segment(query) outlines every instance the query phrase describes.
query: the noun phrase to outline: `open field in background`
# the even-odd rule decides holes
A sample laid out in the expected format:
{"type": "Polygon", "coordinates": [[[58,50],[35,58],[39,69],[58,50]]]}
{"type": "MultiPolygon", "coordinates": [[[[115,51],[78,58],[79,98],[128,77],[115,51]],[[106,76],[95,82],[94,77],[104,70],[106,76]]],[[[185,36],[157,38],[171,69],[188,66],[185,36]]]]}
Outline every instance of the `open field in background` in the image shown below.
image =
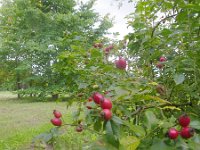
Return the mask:
{"type": "Polygon", "coordinates": [[[30,145],[31,142],[33,138],[34,137],[39,134],[43,132],[50,131],[48,130],[54,126],[50,124],[50,119],[53,118],[52,110],[56,109],[60,110],[64,115],[64,119],[67,120],[67,118],[69,118],[71,112],[73,112],[69,109],[67,110],[65,106],[66,102],[30,102],[26,99],[20,100],[17,99],[17,95],[14,94],[10,92],[0,92],[0,150],[5,150],[22,149],[22,147],[26,145],[30,145]]]}

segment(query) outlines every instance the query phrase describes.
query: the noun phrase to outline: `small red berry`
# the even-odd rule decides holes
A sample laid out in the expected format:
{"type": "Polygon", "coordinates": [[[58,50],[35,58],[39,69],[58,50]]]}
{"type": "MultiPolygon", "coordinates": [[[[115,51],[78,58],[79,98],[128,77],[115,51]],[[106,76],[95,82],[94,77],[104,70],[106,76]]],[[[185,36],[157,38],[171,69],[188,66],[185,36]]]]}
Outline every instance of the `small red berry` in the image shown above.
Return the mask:
{"type": "Polygon", "coordinates": [[[103,44],[102,43],[98,43],[98,47],[101,48],[103,47],[103,44]]]}
{"type": "Polygon", "coordinates": [[[83,128],[82,126],[77,126],[76,129],[77,132],[82,132],[83,128]]]}
{"type": "MultiPolygon", "coordinates": [[[[90,102],[94,100],[92,99],[94,98],[90,97],[88,98],[88,102],[90,102]]],[[[90,106],[86,106],[88,109],[92,109],[92,107],[90,106]]]]}
{"type": "Polygon", "coordinates": [[[189,127],[183,127],[180,132],[180,134],[182,138],[187,139],[193,136],[195,131],[194,130],[193,128],[189,127]]]}
{"type": "Polygon", "coordinates": [[[157,63],[156,66],[157,68],[161,69],[165,66],[163,64],[159,63],[157,63]]]}
{"type": "Polygon", "coordinates": [[[114,47],[115,46],[111,45],[107,47],[110,49],[110,50],[114,48],[114,47]]]}
{"type": "Polygon", "coordinates": [[[118,69],[125,69],[127,65],[127,63],[125,59],[121,57],[119,57],[119,59],[115,61],[115,64],[118,69]]]}
{"type": "Polygon", "coordinates": [[[111,119],[112,117],[112,113],[110,109],[103,109],[101,113],[101,115],[104,119],[105,120],[107,121],[111,119]]]}
{"type": "Polygon", "coordinates": [[[110,99],[104,98],[102,102],[101,103],[101,108],[104,109],[111,109],[112,107],[112,103],[110,99]]]}
{"type": "Polygon", "coordinates": [[[166,57],[161,56],[159,60],[161,62],[165,62],[167,60],[166,57]]]}
{"type": "Polygon", "coordinates": [[[104,50],[104,51],[106,55],[109,54],[110,50],[109,47],[106,47],[104,50]]]}
{"type": "Polygon", "coordinates": [[[180,125],[183,127],[187,127],[190,123],[190,117],[188,115],[184,114],[180,116],[178,120],[180,125]]]}
{"type": "Polygon", "coordinates": [[[100,104],[100,102],[104,99],[103,95],[99,94],[101,93],[95,92],[92,97],[94,101],[96,104],[100,104]]]}
{"type": "Polygon", "coordinates": [[[53,118],[52,120],[51,118],[51,123],[56,126],[61,126],[62,124],[62,120],[59,118],[53,118]]]}
{"type": "Polygon", "coordinates": [[[176,139],[178,137],[179,133],[175,128],[170,128],[168,131],[168,137],[171,139],[176,139]]]}
{"type": "Polygon", "coordinates": [[[60,112],[56,110],[54,110],[53,113],[56,118],[58,118],[62,117],[62,116],[61,112],[60,112]]]}

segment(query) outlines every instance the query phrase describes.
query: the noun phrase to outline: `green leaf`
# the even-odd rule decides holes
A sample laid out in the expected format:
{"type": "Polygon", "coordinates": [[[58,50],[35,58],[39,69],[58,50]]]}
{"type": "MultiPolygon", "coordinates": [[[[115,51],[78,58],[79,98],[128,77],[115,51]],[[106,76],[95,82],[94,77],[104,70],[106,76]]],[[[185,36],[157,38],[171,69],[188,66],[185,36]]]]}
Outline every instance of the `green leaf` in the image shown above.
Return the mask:
{"type": "Polygon", "coordinates": [[[160,103],[171,103],[161,98],[156,96],[146,95],[141,95],[141,99],[142,98],[145,100],[151,100],[158,101],[160,103]]]}
{"type": "Polygon", "coordinates": [[[133,136],[126,136],[128,137],[124,137],[120,140],[120,144],[122,144],[126,149],[127,150],[136,150],[140,143],[140,140],[137,138],[133,136]]]}
{"type": "Polygon", "coordinates": [[[174,147],[169,146],[165,144],[165,142],[161,139],[156,138],[153,142],[152,146],[148,149],[151,150],[174,150],[174,147]]]}
{"type": "Polygon", "coordinates": [[[178,85],[182,83],[183,83],[184,79],[185,81],[185,76],[182,74],[175,74],[174,76],[174,80],[176,84],[177,85],[178,85]]]}
{"type": "Polygon", "coordinates": [[[200,121],[198,120],[194,120],[196,121],[191,121],[190,125],[192,128],[200,130],[200,121]]]}
{"type": "Polygon", "coordinates": [[[115,137],[119,138],[120,132],[119,124],[117,124],[112,120],[108,121],[105,123],[105,126],[106,134],[110,134],[115,136],[115,137]]]}
{"type": "Polygon", "coordinates": [[[146,122],[145,126],[149,129],[153,128],[151,127],[157,124],[158,122],[158,120],[153,112],[148,110],[148,111],[145,112],[146,122]]]}
{"type": "Polygon", "coordinates": [[[128,121],[124,121],[123,124],[127,126],[127,128],[128,126],[130,130],[134,132],[137,136],[142,137],[146,136],[145,135],[145,131],[143,127],[142,126],[134,125],[128,121]]]}
{"type": "Polygon", "coordinates": [[[115,123],[120,125],[123,124],[123,119],[122,121],[119,117],[115,116],[112,116],[112,121],[115,122],[115,123]]]}
{"type": "Polygon", "coordinates": [[[100,118],[98,118],[96,122],[94,124],[94,130],[99,131],[101,130],[102,126],[102,124],[100,118]]]}
{"type": "Polygon", "coordinates": [[[84,89],[88,87],[88,84],[86,83],[80,83],[78,89],[84,89]]]}

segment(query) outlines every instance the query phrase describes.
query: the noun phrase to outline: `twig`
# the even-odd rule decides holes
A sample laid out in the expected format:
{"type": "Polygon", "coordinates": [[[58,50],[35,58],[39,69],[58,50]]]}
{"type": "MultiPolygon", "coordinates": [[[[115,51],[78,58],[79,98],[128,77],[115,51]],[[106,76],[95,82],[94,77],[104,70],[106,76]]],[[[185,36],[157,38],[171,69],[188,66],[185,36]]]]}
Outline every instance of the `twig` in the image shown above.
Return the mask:
{"type": "MultiPolygon", "coordinates": [[[[83,127],[83,129],[85,129],[91,132],[93,132],[97,134],[102,135],[102,134],[96,131],[91,129],[88,127],[84,125],[81,125],[83,127]]],[[[61,126],[81,126],[79,125],[81,124],[64,124],[61,126]]]]}
{"type": "Polygon", "coordinates": [[[179,14],[174,14],[169,16],[168,16],[162,19],[154,26],[151,34],[151,38],[152,38],[156,29],[161,23],[162,22],[168,19],[169,18],[173,17],[179,14]]]}
{"type": "Polygon", "coordinates": [[[163,104],[155,106],[156,105],[152,106],[145,106],[141,107],[143,106],[137,108],[134,112],[132,112],[131,116],[137,115],[137,114],[146,109],[158,107],[174,106],[177,107],[184,106],[188,106],[186,105],[192,106],[192,103],[190,102],[187,103],[179,104],[172,103],[168,104],[170,103],[164,104],[163,104]]]}

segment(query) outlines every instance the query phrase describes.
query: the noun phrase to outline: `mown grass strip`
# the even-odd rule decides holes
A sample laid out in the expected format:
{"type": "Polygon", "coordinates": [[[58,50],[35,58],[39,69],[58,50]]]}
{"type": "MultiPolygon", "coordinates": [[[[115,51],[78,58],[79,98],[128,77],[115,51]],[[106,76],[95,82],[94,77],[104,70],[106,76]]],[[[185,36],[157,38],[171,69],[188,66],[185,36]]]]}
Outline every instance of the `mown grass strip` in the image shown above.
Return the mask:
{"type": "Polygon", "coordinates": [[[52,125],[50,124],[45,124],[43,125],[42,125],[38,127],[26,129],[22,131],[15,133],[12,135],[11,135],[7,138],[0,141],[0,150],[23,150],[24,146],[29,145],[30,145],[33,138],[43,132],[48,132],[52,127],[52,125]]]}

